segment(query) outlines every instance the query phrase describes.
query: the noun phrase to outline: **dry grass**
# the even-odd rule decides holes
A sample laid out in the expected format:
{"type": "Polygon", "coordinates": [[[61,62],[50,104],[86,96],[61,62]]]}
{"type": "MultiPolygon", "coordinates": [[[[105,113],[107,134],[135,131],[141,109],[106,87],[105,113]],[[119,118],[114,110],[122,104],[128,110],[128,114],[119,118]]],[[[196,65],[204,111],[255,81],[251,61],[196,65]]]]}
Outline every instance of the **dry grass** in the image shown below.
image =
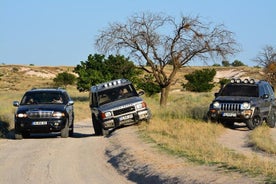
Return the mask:
{"type": "MultiPolygon", "coordinates": [[[[207,94],[183,92],[176,95],[171,96],[170,103],[166,109],[160,109],[157,99],[146,99],[152,110],[153,116],[151,123],[147,124],[141,124],[140,129],[142,134],[147,138],[156,143],[158,147],[170,153],[187,158],[191,161],[202,164],[212,165],[229,170],[233,170],[239,172],[243,172],[254,175],[266,176],[269,181],[276,181],[276,170],[275,163],[268,160],[261,160],[255,156],[251,156],[239,154],[222,146],[217,142],[217,138],[224,133],[225,128],[219,124],[208,124],[201,119],[196,120],[192,117],[196,115],[192,114],[198,109],[203,112],[205,108],[208,108],[209,101],[212,97],[212,95],[207,94]]],[[[261,135],[268,135],[269,129],[264,129],[262,133],[258,133],[262,139],[261,135]]],[[[268,147],[274,145],[272,142],[268,142],[268,147]]],[[[259,137],[259,136],[252,134],[253,137],[259,137]]]]}
{"type": "Polygon", "coordinates": [[[270,132],[271,127],[270,129],[269,127],[264,125],[257,128],[250,134],[250,142],[255,148],[266,152],[272,154],[276,154],[276,144],[274,140],[272,138],[270,132]]]}
{"type": "MultiPolygon", "coordinates": [[[[232,151],[222,147],[217,143],[216,139],[224,132],[225,128],[219,125],[213,124],[208,124],[202,121],[207,111],[209,104],[213,98],[213,93],[216,89],[210,93],[194,93],[179,91],[184,74],[200,68],[192,68],[188,67],[182,69],[178,76],[180,79],[173,88],[169,98],[167,108],[159,108],[159,97],[157,96],[150,98],[144,97],[152,111],[153,118],[150,124],[141,124],[140,128],[144,135],[156,143],[162,149],[174,154],[185,157],[194,162],[210,165],[214,165],[231,170],[266,176],[275,181],[276,179],[276,166],[268,161],[262,161],[254,157],[248,157],[244,155],[238,154],[232,151]]],[[[34,87],[46,87],[52,86],[52,78],[50,78],[26,74],[26,68],[37,72],[55,74],[64,71],[72,71],[73,67],[36,67],[24,66],[25,70],[22,70],[22,66],[10,65],[12,66],[0,66],[0,120],[10,124],[10,129],[13,129],[13,114],[15,109],[12,105],[13,100],[20,100],[25,91],[34,87]]],[[[88,104],[88,93],[82,93],[78,92],[75,86],[70,86],[66,89],[75,102],[75,118],[76,122],[86,119],[90,119],[90,110],[88,104]]],[[[267,150],[275,144],[271,142],[269,135],[269,129],[262,127],[251,132],[251,138],[255,143],[259,139],[261,143],[267,142],[267,146],[261,149],[267,150]]],[[[253,72],[249,75],[259,75],[259,70],[255,69],[241,68],[247,72],[253,72]]],[[[220,71],[225,68],[219,68],[220,71]]],[[[267,152],[273,152],[276,150],[267,152]]]]}

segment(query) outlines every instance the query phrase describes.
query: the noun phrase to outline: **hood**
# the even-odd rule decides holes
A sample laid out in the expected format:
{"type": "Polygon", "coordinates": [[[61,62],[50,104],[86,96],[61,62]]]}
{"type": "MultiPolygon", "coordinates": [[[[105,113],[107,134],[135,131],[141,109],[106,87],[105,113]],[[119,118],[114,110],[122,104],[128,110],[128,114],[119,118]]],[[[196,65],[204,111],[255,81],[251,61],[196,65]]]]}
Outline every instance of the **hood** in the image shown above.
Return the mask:
{"type": "Polygon", "coordinates": [[[121,108],[125,106],[130,106],[134,104],[135,103],[144,101],[140,97],[136,96],[137,97],[132,97],[120,100],[115,101],[107,104],[105,104],[99,107],[100,110],[102,111],[106,111],[116,108],[121,108]]]}
{"type": "Polygon", "coordinates": [[[65,107],[65,105],[63,104],[39,104],[35,105],[20,105],[17,110],[17,112],[21,112],[34,111],[64,111],[65,107]]]}

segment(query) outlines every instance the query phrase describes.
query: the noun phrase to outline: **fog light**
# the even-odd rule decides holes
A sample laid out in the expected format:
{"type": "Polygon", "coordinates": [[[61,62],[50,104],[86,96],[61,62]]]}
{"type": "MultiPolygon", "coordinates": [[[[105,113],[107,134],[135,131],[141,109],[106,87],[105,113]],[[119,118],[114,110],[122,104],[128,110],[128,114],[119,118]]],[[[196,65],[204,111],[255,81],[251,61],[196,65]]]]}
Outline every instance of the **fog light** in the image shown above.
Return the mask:
{"type": "Polygon", "coordinates": [[[249,118],[251,116],[252,112],[252,110],[244,110],[242,113],[242,115],[246,117],[247,118],[249,118]]]}

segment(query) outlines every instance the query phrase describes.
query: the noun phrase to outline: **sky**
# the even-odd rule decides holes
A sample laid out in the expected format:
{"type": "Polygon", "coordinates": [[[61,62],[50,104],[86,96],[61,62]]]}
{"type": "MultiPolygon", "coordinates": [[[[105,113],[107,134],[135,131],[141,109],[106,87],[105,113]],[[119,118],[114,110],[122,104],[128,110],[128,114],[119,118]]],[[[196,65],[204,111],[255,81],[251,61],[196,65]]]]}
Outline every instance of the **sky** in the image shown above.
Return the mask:
{"type": "MultiPolygon", "coordinates": [[[[157,13],[163,13],[178,18],[182,15],[185,16],[199,16],[203,18],[202,20],[216,24],[223,24],[227,29],[235,34],[234,38],[241,47],[241,52],[227,59],[230,63],[237,59],[250,67],[258,65],[253,61],[266,45],[270,45],[276,47],[276,0],[164,0],[56,0],[0,0],[0,64],[12,64],[44,66],[76,66],[82,61],[86,61],[89,54],[95,55],[97,51],[94,46],[97,35],[111,23],[118,22],[125,23],[128,17],[138,13],[146,12],[157,13]]],[[[215,62],[221,64],[221,61],[211,61],[210,66],[215,62]]]]}

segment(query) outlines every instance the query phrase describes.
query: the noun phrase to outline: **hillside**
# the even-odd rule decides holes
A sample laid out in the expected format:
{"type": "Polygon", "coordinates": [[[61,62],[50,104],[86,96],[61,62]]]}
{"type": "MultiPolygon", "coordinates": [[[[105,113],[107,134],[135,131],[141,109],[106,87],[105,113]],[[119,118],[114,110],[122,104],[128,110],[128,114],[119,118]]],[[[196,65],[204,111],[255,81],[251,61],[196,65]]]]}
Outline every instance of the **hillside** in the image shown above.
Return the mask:
{"type": "MultiPolygon", "coordinates": [[[[24,91],[28,89],[32,88],[36,86],[47,86],[52,85],[52,79],[59,73],[67,71],[68,72],[72,72],[75,67],[65,66],[57,66],[53,67],[45,66],[35,66],[13,65],[0,65],[0,79],[1,91],[6,90],[22,90],[24,91]]],[[[214,81],[217,82],[222,78],[247,78],[262,79],[264,78],[264,74],[260,68],[246,67],[183,67],[177,74],[174,85],[173,84],[172,89],[181,88],[181,83],[185,82],[184,75],[192,72],[198,70],[205,68],[212,68],[216,69],[217,73],[215,77],[214,81]]],[[[170,69],[168,66],[168,72],[170,69]]]]}

